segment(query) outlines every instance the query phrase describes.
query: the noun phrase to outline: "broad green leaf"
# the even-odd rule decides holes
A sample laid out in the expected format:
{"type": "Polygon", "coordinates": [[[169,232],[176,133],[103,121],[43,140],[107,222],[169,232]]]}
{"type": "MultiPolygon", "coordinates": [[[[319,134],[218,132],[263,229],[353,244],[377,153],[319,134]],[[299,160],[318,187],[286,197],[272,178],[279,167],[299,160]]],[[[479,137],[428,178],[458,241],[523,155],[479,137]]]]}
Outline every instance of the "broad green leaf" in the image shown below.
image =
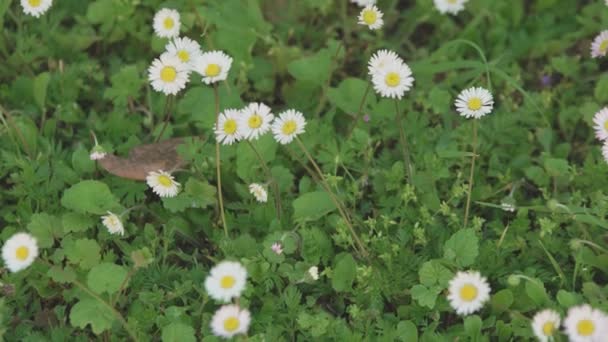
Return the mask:
{"type": "Polygon", "coordinates": [[[81,145],[80,147],[76,149],[72,155],[72,166],[76,172],[81,174],[86,173],[91,173],[95,171],[95,163],[90,157],[89,151],[85,150],[81,145]]]}
{"type": "Polygon", "coordinates": [[[44,111],[46,102],[47,92],[48,85],[50,81],[50,74],[47,72],[43,72],[36,77],[33,84],[34,89],[33,90],[34,98],[40,110],[44,111]]]}
{"type": "Polygon", "coordinates": [[[406,342],[418,342],[418,331],[416,326],[413,322],[408,320],[409,321],[400,321],[397,326],[397,330],[398,340],[406,342]]]}
{"type": "Polygon", "coordinates": [[[89,216],[85,214],[78,213],[72,212],[67,212],[62,217],[62,223],[63,229],[65,233],[74,232],[78,232],[85,231],[95,225],[95,221],[89,216]]]}
{"type": "Polygon", "coordinates": [[[543,283],[540,280],[536,279],[533,281],[526,281],[525,286],[525,290],[527,295],[538,305],[543,305],[545,304],[550,300],[547,294],[543,283]]]}
{"type": "Polygon", "coordinates": [[[78,302],[72,308],[70,314],[70,321],[73,326],[85,329],[87,325],[91,325],[92,331],[97,335],[111,328],[115,318],[111,310],[97,300],[92,298],[88,298],[78,302]]]}
{"type": "Polygon", "coordinates": [[[508,289],[502,289],[492,296],[491,301],[492,308],[495,313],[499,314],[508,310],[513,303],[514,299],[512,291],[508,289]]]}
{"type": "Polygon", "coordinates": [[[444,258],[453,261],[461,267],[466,267],[472,265],[479,254],[478,245],[478,238],[473,229],[462,229],[453,234],[452,236],[444,245],[444,258]]]}
{"type": "Polygon", "coordinates": [[[43,213],[39,213],[31,216],[31,220],[27,226],[27,228],[37,240],[39,248],[47,248],[52,247],[55,237],[62,237],[63,232],[60,220],[53,216],[43,213]]]}
{"type": "Polygon", "coordinates": [[[325,84],[330,74],[330,70],[332,54],[328,49],[323,49],[311,56],[303,57],[288,64],[288,70],[290,74],[298,80],[305,81],[318,86],[325,84]]]}
{"type": "Polygon", "coordinates": [[[87,239],[80,239],[78,240],[69,242],[64,245],[64,248],[66,256],[71,263],[80,265],[81,268],[85,269],[89,269],[98,264],[101,257],[100,253],[101,249],[97,242],[95,240],[87,239]]]}
{"type": "Polygon", "coordinates": [[[161,338],[163,342],[196,342],[195,332],[193,328],[189,325],[183,323],[175,322],[163,327],[162,332],[161,338]]]}
{"type": "Polygon", "coordinates": [[[439,262],[435,260],[431,260],[424,263],[420,268],[418,273],[421,284],[429,287],[434,285],[438,285],[444,288],[447,287],[448,283],[453,276],[453,273],[439,262]]]}
{"type": "Polygon", "coordinates": [[[51,267],[47,273],[47,275],[53,279],[53,281],[60,283],[70,283],[76,280],[76,273],[69,265],[64,268],[58,265],[53,265],[55,266],[51,267]]]}
{"type": "MultiPolygon", "coordinates": [[[[368,86],[368,82],[355,78],[346,78],[339,84],[337,88],[332,88],[328,89],[328,97],[332,103],[345,112],[351,114],[356,114],[358,110],[365,93],[368,86]]],[[[366,101],[369,104],[373,96],[373,90],[368,90],[368,97],[366,101]]]]}
{"type": "Polygon", "coordinates": [[[345,254],[341,256],[343,257],[338,256],[338,261],[336,264],[332,274],[332,286],[335,291],[342,292],[348,292],[352,291],[352,287],[354,280],[356,276],[356,263],[351,254],[345,254]]]}
{"type": "Polygon", "coordinates": [[[311,220],[316,220],[337,208],[327,192],[323,191],[318,191],[316,192],[311,192],[300,195],[297,199],[293,201],[294,213],[294,220],[302,220],[306,219],[311,220]]]}
{"type": "Polygon", "coordinates": [[[85,180],[72,186],[72,187],[65,191],[60,202],[64,207],[80,213],[87,213],[99,215],[103,215],[114,208],[119,207],[119,205],[116,199],[106,184],[95,180],[85,180]]]}
{"type": "Polygon", "coordinates": [[[426,286],[422,285],[414,285],[411,289],[411,295],[414,300],[416,300],[420,306],[424,306],[430,308],[428,309],[433,309],[435,306],[438,294],[443,290],[439,287],[435,286],[427,288],[426,286]]]}
{"type": "Polygon", "coordinates": [[[93,267],[88,273],[87,282],[89,288],[94,292],[99,294],[104,292],[110,294],[110,295],[118,291],[125,280],[127,276],[127,272],[124,267],[110,263],[102,263],[93,267]]]}

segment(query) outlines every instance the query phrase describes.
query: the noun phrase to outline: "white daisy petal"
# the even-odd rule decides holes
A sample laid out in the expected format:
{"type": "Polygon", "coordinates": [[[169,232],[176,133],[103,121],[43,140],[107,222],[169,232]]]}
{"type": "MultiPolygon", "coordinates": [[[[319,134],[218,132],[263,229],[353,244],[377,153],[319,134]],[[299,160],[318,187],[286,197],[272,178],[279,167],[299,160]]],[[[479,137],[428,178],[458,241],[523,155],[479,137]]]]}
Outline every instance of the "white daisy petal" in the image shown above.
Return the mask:
{"type": "Polygon", "coordinates": [[[593,41],[591,47],[591,54],[592,58],[597,58],[606,56],[608,52],[608,30],[605,30],[600,33],[593,41]]]}
{"type": "Polygon", "coordinates": [[[604,141],[608,140],[608,107],[605,107],[596,113],[593,119],[594,125],[595,134],[598,139],[604,141]]]}
{"type": "Polygon", "coordinates": [[[263,186],[257,183],[253,183],[249,185],[249,190],[251,194],[255,197],[258,202],[262,202],[263,203],[267,202],[267,198],[268,198],[267,192],[263,186]]]}
{"type": "Polygon", "coordinates": [[[486,89],[479,87],[473,87],[462,91],[458,96],[455,102],[456,109],[461,115],[467,118],[474,118],[478,119],[492,112],[494,103],[492,94],[486,89]]]}
{"type": "Polygon", "coordinates": [[[239,297],[244,289],[246,284],[247,272],[245,268],[238,262],[226,261],[221,262],[211,269],[210,273],[205,280],[205,287],[210,297],[218,301],[224,302],[228,302],[233,298],[239,297]]]}
{"type": "Polygon", "coordinates": [[[215,128],[215,133],[217,141],[225,145],[230,145],[242,138],[241,134],[241,130],[239,128],[240,118],[241,114],[240,111],[233,109],[227,109],[222,113],[220,113],[217,124],[215,128]]]}
{"type": "Polygon", "coordinates": [[[176,56],[169,53],[165,52],[159,58],[154,60],[148,70],[148,78],[155,91],[162,92],[166,95],[176,95],[180,90],[184,89],[189,79],[189,75],[190,69],[188,64],[184,63],[176,56]]]}
{"type": "Polygon", "coordinates": [[[473,271],[469,271],[467,272],[458,272],[454,278],[450,281],[448,299],[453,309],[460,315],[467,315],[472,313],[481,309],[486,301],[490,298],[490,288],[485,277],[482,277],[479,272],[473,271]]]}
{"type": "Polygon", "coordinates": [[[372,30],[376,30],[382,27],[384,23],[383,18],[383,13],[374,5],[367,5],[360,13],[358,19],[358,23],[362,25],[368,26],[372,30]]]}
{"type": "Polygon", "coordinates": [[[202,80],[206,85],[225,80],[227,77],[232,64],[232,58],[221,51],[209,51],[211,52],[206,52],[197,57],[193,62],[193,70],[203,76],[202,80]]]}
{"type": "Polygon", "coordinates": [[[388,50],[379,50],[369,59],[368,65],[369,75],[373,77],[373,75],[383,72],[386,68],[388,66],[395,64],[403,64],[404,62],[395,52],[388,50]]]}
{"type": "Polygon", "coordinates": [[[376,4],[377,0],[351,0],[351,3],[354,3],[361,7],[365,7],[367,6],[376,4]]]}
{"type": "Polygon", "coordinates": [[[293,109],[286,110],[288,111],[280,113],[278,118],[275,119],[272,125],[272,131],[276,141],[282,144],[287,144],[292,142],[297,135],[304,133],[306,124],[303,114],[293,109]]]}
{"type": "Polygon", "coordinates": [[[440,13],[444,14],[448,13],[449,14],[455,15],[459,12],[463,10],[465,5],[469,0],[434,0],[435,6],[440,13]]]}
{"type": "Polygon", "coordinates": [[[237,305],[225,305],[217,310],[212,319],[211,324],[211,328],[214,335],[225,338],[231,338],[239,334],[246,334],[250,324],[251,319],[250,312],[246,309],[242,309],[237,305]]]}
{"type": "Polygon", "coordinates": [[[534,333],[540,342],[545,342],[549,341],[549,339],[554,337],[559,329],[560,325],[560,316],[555,310],[546,309],[539,312],[534,316],[532,323],[532,328],[534,333]]]}
{"type": "Polygon", "coordinates": [[[146,178],[147,185],[152,189],[154,193],[161,197],[175,197],[179,193],[180,187],[180,183],[176,182],[171,174],[161,170],[157,172],[151,171],[146,178]]]}
{"type": "Polygon", "coordinates": [[[156,13],[153,20],[153,27],[155,32],[159,37],[164,38],[170,38],[177,37],[179,34],[181,24],[180,19],[180,15],[178,11],[171,9],[163,8],[156,13]]]}
{"type": "Polygon", "coordinates": [[[115,234],[124,235],[124,227],[122,222],[119,217],[115,214],[109,211],[108,210],[108,215],[103,216],[101,217],[102,221],[102,223],[108,230],[110,234],[115,234]]]}
{"type": "Polygon", "coordinates": [[[383,97],[401,99],[407,91],[409,91],[413,85],[414,79],[411,70],[407,64],[395,62],[385,65],[382,69],[375,72],[372,76],[372,83],[376,92],[383,97]]]}
{"type": "Polygon", "coordinates": [[[193,40],[186,37],[180,38],[175,38],[167,44],[165,48],[168,53],[175,56],[179,58],[182,63],[185,63],[192,67],[194,62],[202,53],[199,43],[193,40]]]}
{"type": "Polygon", "coordinates": [[[52,6],[53,0],[21,0],[21,5],[23,9],[24,13],[33,16],[37,18],[44,14],[52,6]]]}
{"type": "Polygon", "coordinates": [[[32,264],[38,255],[38,247],[36,239],[31,235],[27,233],[17,233],[8,239],[4,244],[2,248],[2,257],[7,268],[12,272],[17,272],[26,268],[32,264]]]}
{"type": "Polygon", "coordinates": [[[595,342],[606,341],[605,337],[608,335],[608,317],[602,312],[600,310],[594,309],[589,305],[586,304],[570,308],[564,322],[565,332],[571,342],[595,342]]]}
{"type": "Polygon", "coordinates": [[[241,130],[240,134],[243,138],[251,140],[256,140],[262,135],[268,132],[274,117],[269,107],[262,103],[251,103],[242,110],[239,119],[239,129],[241,130]]]}

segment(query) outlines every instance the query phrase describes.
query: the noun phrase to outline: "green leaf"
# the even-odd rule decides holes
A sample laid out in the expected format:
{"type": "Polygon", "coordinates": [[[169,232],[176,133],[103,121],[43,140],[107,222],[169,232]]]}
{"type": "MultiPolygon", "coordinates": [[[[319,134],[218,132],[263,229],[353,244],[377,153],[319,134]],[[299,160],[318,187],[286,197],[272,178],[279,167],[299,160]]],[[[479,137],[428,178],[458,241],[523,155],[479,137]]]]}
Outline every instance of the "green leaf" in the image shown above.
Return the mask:
{"type": "Polygon", "coordinates": [[[172,212],[182,212],[189,208],[205,208],[215,203],[216,197],[216,188],[205,181],[201,181],[194,178],[189,178],[185,185],[184,190],[175,197],[165,198],[161,199],[165,208],[172,212]]]}
{"type": "Polygon", "coordinates": [[[85,231],[95,225],[95,221],[89,216],[84,214],[69,212],[62,215],[62,223],[63,229],[65,233],[74,232],[78,232],[85,231]]]}
{"type": "Polygon", "coordinates": [[[473,264],[479,252],[478,247],[478,238],[473,229],[462,229],[452,235],[452,237],[444,244],[444,256],[447,260],[454,261],[458,266],[463,267],[469,266],[473,264]]]}
{"type": "Polygon", "coordinates": [[[81,145],[80,147],[76,149],[72,155],[72,166],[76,172],[81,173],[79,174],[86,173],[91,173],[95,171],[95,163],[90,157],[89,151],[85,150],[81,145]]]}
{"type": "Polygon", "coordinates": [[[60,202],[64,207],[80,213],[87,213],[99,215],[105,214],[110,210],[119,206],[118,202],[105,183],[92,180],[85,180],[72,186],[72,187],[65,191],[60,202]]]}
{"type": "Polygon", "coordinates": [[[31,218],[27,228],[37,240],[39,248],[49,248],[53,246],[55,237],[61,237],[63,234],[61,223],[56,217],[43,213],[39,213],[31,216],[31,218]]]}
{"type": "Polygon", "coordinates": [[[439,262],[435,260],[425,262],[420,268],[419,271],[419,275],[420,283],[428,287],[438,285],[443,288],[447,287],[448,283],[453,277],[453,273],[439,262]]]}
{"type": "Polygon", "coordinates": [[[154,258],[150,250],[146,247],[143,248],[135,251],[134,250],[131,254],[131,258],[134,264],[134,268],[144,268],[154,261],[154,258]]]}
{"type": "Polygon", "coordinates": [[[290,74],[298,80],[305,81],[318,86],[324,85],[330,75],[331,53],[328,49],[323,49],[311,56],[304,57],[289,63],[287,67],[290,74]]]}
{"type": "Polygon", "coordinates": [[[174,322],[162,328],[162,334],[161,338],[163,342],[196,342],[195,334],[195,330],[189,325],[183,324],[185,323],[174,322]]]}
{"type": "Polygon", "coordinates": [[[397,326],[397,333],[399,341],[410,342],[418,342],[418,333],[416,325],[411,321],[407,321],[400,321],[397,326]]]}
{"type": "Polygon", "coordinates": [[[594,93],[596,100],[600,103],[607,102],[608,100],[608,76],[604,75],[602,75],[596,84],[595,88],[594,93]]]}
{"type": "Polygon", "coordinates": [[[60,283],[70,283],[76,280],[76,273],[69,265],[64,268],[58,265],[54,265],[54,266],[50,268],[47,274],[54,281],[60,283]]]}
{"type": "Polygon", "coordinates": [[[540,306],[545,304],[545,303],[549,302],[549,298],[547,294],[543,283],[539,279],[534,279],[534,281],[526,281],[525,285],[525,289],[526,293],[536,304],[540,306]]]}
{"type": "Polygon", "coordinates": [[[508,289],[503,289],[492,296],[491,303],[493,311],[497,314],[507,311],[513,303],[514,299],[512,291],[508,289]]]}
{"type": "MultiPolygon", "coordinates": [[[[267,178],[267,175],[263,171],[262,165],[249,143],[237,144],[236,162],[237,170],[237,176],[248,183],[260,178],[260,177],[267,178]]],[[[263,159],[267,164],[271,161],[275,159],[276,152],[278,145],[271,135],[268,134],[255,141],[250,142],[256,149],[263,159]]]]}
{"type": "Polygon", "coordinates": [[[101,248],[95,240],[87,239],[81,239],[74,241],[70,241],[65,244],[64,248],[66,256],[71,263],[80,265],[81,268],[85,269],[89,269],[98,264],[101,257],[100,254],[101,248]]]}
{"type": "Polygon", "coordinates": [[[297,199],[293,201],[294,213],[294,220],[316,220],[336,209],[336,207],[327,192],[323,191],[319,191],[315,192],[311,192],[300,195],[297,199]]]}
{"type": "Polygon", "coordinates": [[[481,334],[482,325],[482,321],[480,317],[476,315],[472,315],[474,316],[469,316],[464,319],[464,326],[466,334],[470,337],[471,337],[473,341],[478,341],[481,334]]]}
{"type": "Polygon", "coordinates": [[[425,306],[432,310],[435,306],[438,294],[443,290],[439,287],[435,286],[428,288],[423,285],[414,285],[411,289],[411,295],[413,299],[417,301],[420,306],[425,306]]]}
{"type": "Polygon", "coordinates": [[[578,297],[575,293],[566,291],[560,289],[557,294],[556,298],[559,304],[564,308],[569,308],[578,304],[580,301],[578,297]]]}
{"type": "Polygon", "coordinates": [[[45,110],[45,107],[47,92],[48,85],[50,81],[50,74],[47,72],[43,72],[36,77],[33,84],[33,91],[34,99],[39,108],[43,111],[45,110]]]}
{"type": "Polygon", "coordinates": [[[135,65],[128,65],[122,67],[118,72],[111,76],[111,82],[112,86],[106,89],[104,95],[104,99],[109,99],[114,102],[115,106],[126,106],[129,97],[137,97],[139,91],[143,84],[140,73],[135,65]]]}
{"type": "Polygon", "coordinates": [[[332,274],[332,286],[335,291],[342,292],[348,292],[352,291],[352,285],[356,276],[356,263],[352,255],[348,254],[343,254],[341,257],[339,256],[336,258],[340,260],[336,264],[332,274]]]}
{"type": "MultiPolygon", "coordinates": [[[[350,114],[356,114],[359,108],[360,103],[364,96],[368,86],[368,82],[355,78],[346,78],[341,82],[337,88],[332,88],[328,89],[328,98],[332,103],[343,111],[350,114]]],[[[370,99],[367,99],[368,105],[370,99]]],[[[370,91],[370,93],[374,91],[370,91]]]]}
{"type": "Polygon", "coordinates": [[[88,272],[87,283],[89,288],[94,292],[99,294],[105,292],[111,295],[120,289],[127,276],[127,272],[124,267],[110,263],[102,263],[95,266],[88,272]]]}
{"type": "Polygon", "coordinates": [[[112,311],[107,307],[95,299],[91,299],[87,298],[78,302],[72,308],[70,314],[70,320],[72,325],[83,329],[90,324],[93,332],[98,335],[106,330],[110,329],[115,318],[112,311]]]}

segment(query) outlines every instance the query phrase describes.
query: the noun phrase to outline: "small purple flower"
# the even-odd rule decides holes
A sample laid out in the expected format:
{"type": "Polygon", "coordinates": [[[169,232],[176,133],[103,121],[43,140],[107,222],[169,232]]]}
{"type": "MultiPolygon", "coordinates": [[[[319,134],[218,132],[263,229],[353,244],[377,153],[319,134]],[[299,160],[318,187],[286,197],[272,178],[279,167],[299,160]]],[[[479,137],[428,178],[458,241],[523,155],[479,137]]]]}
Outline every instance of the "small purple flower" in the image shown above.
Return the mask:
{"type": "Polygon", "coordinates": [[[370,121],[370,117],[367,113],[365,116],[364,114],[363,121],[367,123],[368,122],[370,121]]]}
{"type": "Polygon", "coordinates": [[[275,242],[271,247],[272,251],[278,255],[281,255],[283,253],[283,249],[281,244],[279,242],[275,242]]]}
{"type": "Polygon", "coordinates": [[[546,74],[548,75],[542,75],[540,79],[542,87],[549,87],[551,86],[553,82],[552,78],[550,74],[546,74]]]}

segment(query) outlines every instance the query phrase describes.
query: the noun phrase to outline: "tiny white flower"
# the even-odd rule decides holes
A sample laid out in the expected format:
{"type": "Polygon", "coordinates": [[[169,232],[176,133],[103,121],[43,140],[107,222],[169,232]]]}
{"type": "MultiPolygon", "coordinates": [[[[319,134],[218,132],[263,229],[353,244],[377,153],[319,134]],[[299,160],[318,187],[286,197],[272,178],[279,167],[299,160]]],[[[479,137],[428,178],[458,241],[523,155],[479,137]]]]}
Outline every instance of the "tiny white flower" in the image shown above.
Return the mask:
{"type": "Polygon", "coordinates": [[[401,99],[407,91],[411,89],[414,81],[411,70],[407,64],[403,63],[392,63],[385,66],[383,70],[375,72],[372,76],[372,82],[376,92],[383,97],[401,99]]]}
{"type": "Polygon", "coordinates": [[[32,264],[38,255],[38,247],[36,239],[31,235],[27,233],[16,233],[5,242],[2,248],[2,257],[7,268],[12,272],[17,272],[26,268],[32,264]]]}
{"type": "Polygon", "coordinates": [[[598,139],[604,141],[608,140],[608,107],[605,107],[596,113],[593,119],[594,125],[595,134],[598,139]]]}
{"type": "Polygon", "coordinates": [[[240,111],[233,109],[227,109],[222,113],[220,113],[215,130],[216,140],[221,143],[225,145],[230,145],[242,138],[240,134],[239,123],[240,122],[239,118],[241,115],[240,111]]]}
{"type": "Polygon", "coordinates": [[[202,53],[199,43],[193,40],[186,37],[180,38],[175,38],[167,44],[165,48],[167,52],[179,58],[181,62],[185,63],[191,66],[193,65],[194,60],[196,60],[202,53]]]}
{"type": "Polygon", "coordinates": [[[263,186],[257,183],[253,183],[249,185],[249,190],[251,194],[255,197],[258,202],[262,202],[263,203],[267,202],[267,198],[268,198],[267,192],[263,186]]]}
{"type": "Polygon", "coordinates": [[[96,144],[92,149],[89,156],[91,160],[100,160],[104,158],[107,154],[104,148],[100,145],[98,145],[96,144]]]}
{"type": "Polygon", "coordinates": [[[111,234],[115,234],[124,235],[124,227],[122,222],[119,217],[115,214],[109,211],[108,210],[108,215],[102,216],[102,224],[107,228],[109,233],[111,234]]]}
{"type": "Polygon", "coordinates": [[[159,58],[155,59],[148,69],[148,78],[154,90],[164,93],[166,95],[176,95],[180,90],[184,89],[189,79],[189,74],[190,70],[188,64],[184,63],[176,56],[169,53],[165,52],[159,58]]]}
{"type": "Polygon", "coordinates": [[[202,80],[206,85],[225,80],[227,77],[232,64],[232,58],[221,51],[209,51],[211,52],[206,52],[197,57],[193,62],[193,70],[203,76],[202,80]]]}
{"type": "Polygon", "coordinates": [[[351,0],[351,3],[354,3],[361,7],[365,7],[367,6],[376,4],[377,0],[351,0]]]}
{"type": "Polygon", "coordinates": [[[456,107],[461,116],[478,119],[492,112],[494,103],[492,94],[486,89],[479,87],[472,87],[464,90],[459,94],[455,104],[456,107]]]}
{"type": "Polygon", "coordinates": [[[272,131],[274,135],[276,141],[282,144],[287,144],[292,142],[295,137],[305,131],[306,122],[302,113],[292,109],[290,109],[279,114],[279,117],[275,119],[272,125],[272,131]]]}
{"type": "Polygon", "coordinates": [[[606,341],[606,337],[608,333],[608,317],[602,312],[600,310],[594,309],[589,305],[586,304],[570,308],[564,322],[565,332],[571,342],[595,342],[606,341]]]}
{"type": "Polygon", "coordinates": [[[250,312],[246,309],[242,309],[237,305],[225,305],[217,310],[212,319],[211,324],[211,328],[214,335],[225,338],[231,338],[239,334],[246,334],[250,324],[251,319],[250,312]]]}
{"type": "Polygon", "coordinates": [[[268,132],[274,116],[271,112],[271,109],[263,103],[251,103],[242,110],[239,119],[239,128],[241,131],[240,135],[246,139],[253,140],[257,139],[262,135],[268,132]]]}
{"type": "Polygon", "coordinates": [[[159,37],[164,38],[170,38],[177,37],[179,34],[181,22],[180,21],[180,15],[178,11],[171,9],[163,8],[156,13],[153,20],[153,27],[155,32],[159,37]]]}
{"type": "Polygon", "coordinates": [[[591,47],[591,54],[592,58],[597,58],[606,56],[608,52],[608,30],[603,30],[593,41],[591,47]]]}
{"type": "Polygon", "coordinates": [[[537,313],[534,317],[532,323],[532,328],[534,333],[540,342],[546,342],[553,339],[559,329],[560,325],[560,316],[555,310],[546,309],[537,313]]]}
{"type": "Polygon", "coordinates": [[[277,242],[276,242],[272,244],[271,248],[274,253],[278,255],[281,255],[283,253],[283,249],[281,243],[277,242]]]}
{"type": "Polygon", "coordinates": [[[485,277],[482,277],[479,272],[473,271],[461,272],[463,271],[457,273],[453,279],[449,283],[449,289],[448,299],[453,309],[460,315],[467,315],[472,313],[481,309],[486,301],[490,298],[490,288],[485,277]]]}
{"type": "Polygon", "coordinates": [[[455,15],[459,12],[463,10],[465,5],[468,0],[434,0],[435,7],[439,10],[440,13],[445,14],[447,13],[455,15]]]}
{"type": "Polygon", "coordinates": [[[386,68],[388,66],[395,64],[402,64],[405,62],[395,52],[388,50],[379,50],[369,59],[368,65],[369,75],[373,77],[376,74],[382,73],[386,68]]]}
{"type": "Polygon", "coordinates": [[[309,268],[308,273],[312,279],[316,281],[317,280],[319,279],[319,271],[317,266],[313,266],[309,268]]]}
{"type": "Polygon", "coordinates": [[[179,192],[180,187],[180,183],[176,182],[171,174],[161,170],[149,172],[146,178],[147,185],[152,188],[153,192],[161,197],[175,197],[179,192]]]}
{"type": "Polygon", "coordinates": [[[226,261],[222,261],[214,267],[211,270],[205,281],[205,287],[210,297],[218,301],[225,302],[229,302],[232,298],[239,297],[244,289],[246,284],[247,272],[245,268],[238,262],[226,261]]]}
{"type": "Polygon", "coordinates": [[[376,30],[382,27],[384,23],[383,18],[383,13],[374,5],[367,5],[360,13],[358,19],[358,23],[362,25],[368,26],[372,30],[376,30]]]}
{"type": "Polygon", "coordinates": [[[52,5],[53,0],[21,0],[21,5],[23,9],[24,13],[33,16],[37,18],[43,14],[48,11],[48,10],[52,5]]]}

